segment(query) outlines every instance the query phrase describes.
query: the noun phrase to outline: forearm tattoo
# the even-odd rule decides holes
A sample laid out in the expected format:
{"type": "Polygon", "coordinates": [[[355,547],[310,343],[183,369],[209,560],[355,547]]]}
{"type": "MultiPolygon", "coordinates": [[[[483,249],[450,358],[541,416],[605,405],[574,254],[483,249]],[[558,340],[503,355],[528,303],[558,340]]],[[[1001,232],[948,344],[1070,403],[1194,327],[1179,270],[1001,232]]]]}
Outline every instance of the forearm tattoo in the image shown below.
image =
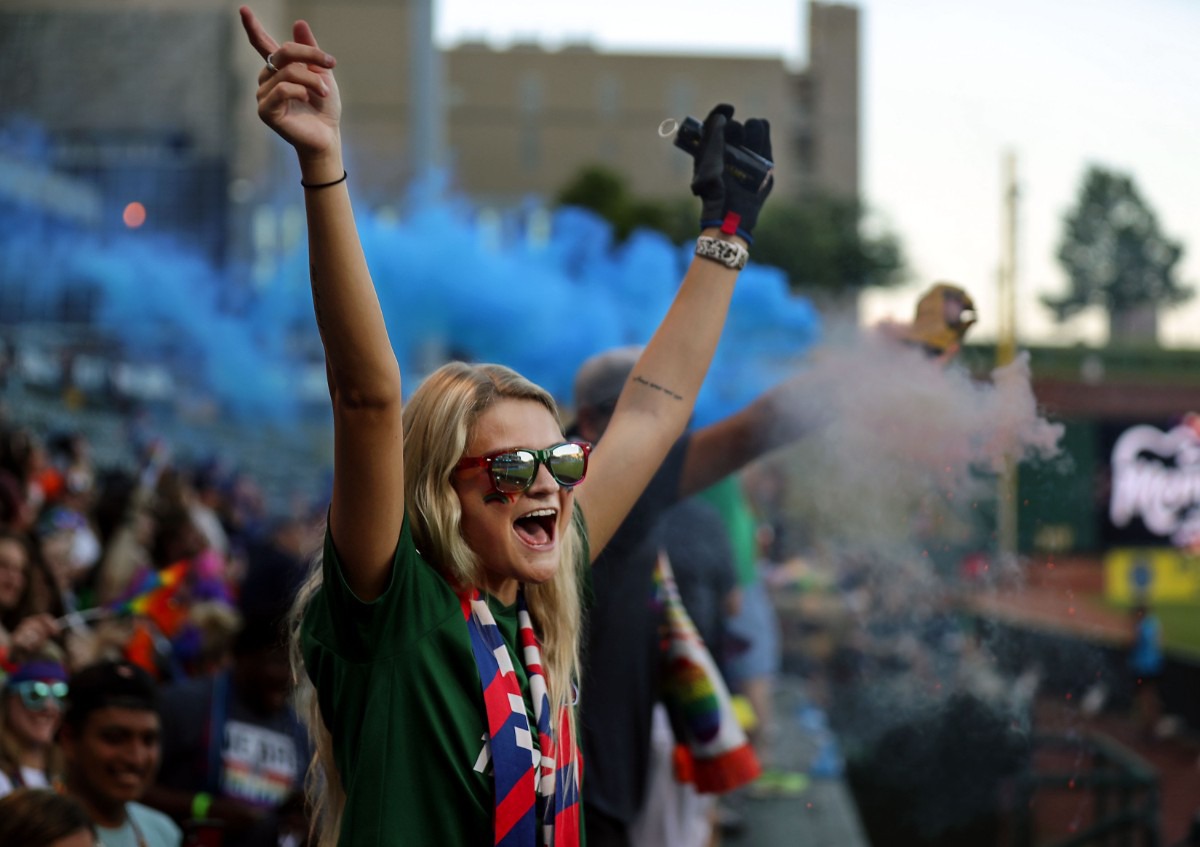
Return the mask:
{"type": "Polygon", "coordinates": [[[663,393],[675,400],[680,401],[684,400],[683,396],[662,385],[647,380],[638,374],[633,377],[633,382],[663,393]]]}
{"type": "Polygon", "coordinates": [[[324,337],[325,331],[319,291],[316,283],[317,275],[317,270],[314,262],[310,262],[310,284],[314,309],[315,319],[321,336],[324,337]]]}

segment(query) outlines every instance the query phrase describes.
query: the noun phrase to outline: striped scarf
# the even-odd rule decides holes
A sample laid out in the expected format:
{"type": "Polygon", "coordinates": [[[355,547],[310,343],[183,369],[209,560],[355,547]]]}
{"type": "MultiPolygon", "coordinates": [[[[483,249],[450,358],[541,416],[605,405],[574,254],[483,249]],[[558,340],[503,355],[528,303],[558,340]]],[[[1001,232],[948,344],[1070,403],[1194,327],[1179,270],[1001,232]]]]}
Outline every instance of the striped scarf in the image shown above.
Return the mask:
{"type": "Polygon", "coordinates": [[[518,596],[519,639],[537,724],[538,750],[534,749],[526,708],[508,648],[483,596],[477,591],[463,604],[487,712],[489,745],[495,784],[495,846],[500,847],[579,847],[579,768],[576,748],[570,733],[567,706],[560,710],[558,732],[552,732],[547,680],[542,665],[540,648],[522,592],[518,596]],[[541,838],[537,839],[537,822],[541,821],[541,838]]]}

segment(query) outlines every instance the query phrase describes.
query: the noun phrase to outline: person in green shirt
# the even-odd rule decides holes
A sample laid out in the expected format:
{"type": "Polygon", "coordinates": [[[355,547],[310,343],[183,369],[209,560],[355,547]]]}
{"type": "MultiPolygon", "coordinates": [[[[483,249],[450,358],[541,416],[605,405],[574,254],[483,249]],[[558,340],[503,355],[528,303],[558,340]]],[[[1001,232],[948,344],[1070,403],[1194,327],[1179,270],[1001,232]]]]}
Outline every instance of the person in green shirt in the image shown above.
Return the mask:
{"type": "Polygon", "coordinates": [[[575,752],[574,707],[586,565],[603,549],[683,430],[716,346],[748,242],[739,232],[750,232],[773,180],[744,186],[745,174],[724,165],[727,142],[770,158],[769,128],[765,120],[734,121],[732,106],[718,106],[706,117],[695,156],[692,191],[702,199],[701,238],[675,299],[624,385],[602,445],[566,441],[552,396],[502,365],[447,364],[427,377],[401,410],[401,375],[355,226],[343,161],[335,59],[320,48],[307,22],[295,22],[291,40],[280,44],[244,6],[240,12],[250,43],[266,62],[258,77],[258,114],[297,151],[306,206],[313,304],[325,353],[334,424],[334,475],[323,556],[295,602],[293,640],[310,696],[306,709],[319,764],[310,774],[320,844],[365,847],[406,844],[580,844],[580,761],[575,752]]]}

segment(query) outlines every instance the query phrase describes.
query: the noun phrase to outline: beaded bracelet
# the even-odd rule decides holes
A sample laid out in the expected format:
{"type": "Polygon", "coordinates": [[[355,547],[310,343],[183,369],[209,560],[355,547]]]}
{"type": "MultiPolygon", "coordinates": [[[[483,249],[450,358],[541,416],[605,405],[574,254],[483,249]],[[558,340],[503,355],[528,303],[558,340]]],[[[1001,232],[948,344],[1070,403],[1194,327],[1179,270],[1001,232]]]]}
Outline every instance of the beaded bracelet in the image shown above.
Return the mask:
{"type": "Polygon", "coordinates": [[[747,250],[739,244],[729,241],[708,236],[702,236],[698,238],[694,255],[714,261],[731,269],[739,271],[745,267],[749,254],[747,250]]]}

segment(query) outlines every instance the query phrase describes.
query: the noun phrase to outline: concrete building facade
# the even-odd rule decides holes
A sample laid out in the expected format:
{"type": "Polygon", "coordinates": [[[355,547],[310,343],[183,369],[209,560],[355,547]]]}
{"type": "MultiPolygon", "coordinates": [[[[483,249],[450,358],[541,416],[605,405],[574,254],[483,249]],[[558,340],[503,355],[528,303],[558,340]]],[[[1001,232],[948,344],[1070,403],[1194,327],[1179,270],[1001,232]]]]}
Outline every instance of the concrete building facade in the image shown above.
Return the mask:
{"type": "MultiPolygon", "coordinates": [[[[797,72],[779,58],[607,53],[579,45],[551,51],[529,44],[499,50],[471,43],[436,52],[412,22],[429,19],[430,0],[258,0],[253,8],[282,41],[295,18],[309,19],[326,49],[338,56],[349,174],[361,204],[397,205],[422,160],[430,158],[411,138],[436,139],[433,155],[447,166],[456,190],[494,208],[534,196],[548,200],[583,166],[600,163],[626,176],[635,193],[652,198],[685,195],[690,160],[658,132],[663,121],[703,116],[716,101],[734,102],[740,115],[770,118],[780,194],[817,190],[853,197],[859,193],[859,12],[851,6],[809,2],[808,66],[797,72]]],[[[146,231],[160,230],[196,244],[218,264],[245,262],[295,241],[301,231],[295,165],[287,146],[264,130],[254,113],[253,80],[262,62],[245,43],[233,0],[6,0],[0,7],[0,84],[5,92],[0,124],[23,122],[37,127],[46,147],[37,166],[97,190],[102,226],[121,227],[121,209],[132,200],[147,203],[146,231]]],[[[18,202],[16,190],[5,189],[6,169],[0,169],[0,203],[18,202]]]]}
{"type": "MultiPolygon", "coordinates": [[[[860,142],[859,10],[851,5],[808,3],[808,67],[794,72],[781,58],[604,53],[582,43],[551,51],[537,44],[517,44],[502,50],[467,42],[440,52],[434,72],[444,107],[434,134],[445,141],[441,157],[457,187],[474,199],[501,204],[529,196],[551,196],[585,164],[602,164],[626,176],[638,193],[657,198],[684,192],[689,161],[658,133],[663,121],[702,116],[718,101],[734,103],[740,115],[770,118],[781,193],[817,190],[843,196],[858,197],[860,142]]],[[[286,11],[310,20],[327,48],[344,59],[338,72],[345,103],[345,125],[359,169],[371,174],[370,187],[383,194],[399,192],[412,176],[413,78],[408,22],[416,13],[414,0],[398,3],[293,0],[286,11]]]]}

